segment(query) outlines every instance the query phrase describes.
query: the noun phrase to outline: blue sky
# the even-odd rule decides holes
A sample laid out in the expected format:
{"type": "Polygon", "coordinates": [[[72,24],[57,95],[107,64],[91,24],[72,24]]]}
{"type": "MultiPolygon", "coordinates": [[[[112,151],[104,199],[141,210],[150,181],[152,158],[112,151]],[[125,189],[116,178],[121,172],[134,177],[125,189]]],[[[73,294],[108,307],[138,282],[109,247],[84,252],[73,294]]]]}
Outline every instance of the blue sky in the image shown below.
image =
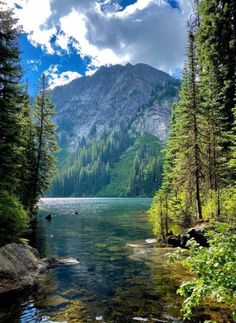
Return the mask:
{"type": "Polygon", "coordinates": [[[186,39],[186,23],[191,11],[190,0],[68,0],[9,0],[15,11],[24,32],[20,38],[21,62],[25,72],[23,80],[29,83],[31,95],[36,91],[39,77],[44,71],[48,76],[49,84],[52,88],[58,85],[64,84],[75,78],[87,75],[91,75],[101,66],[107,64],[145,63],[165,71],[176,77],[180,76],[184,58],[186,39]]]}

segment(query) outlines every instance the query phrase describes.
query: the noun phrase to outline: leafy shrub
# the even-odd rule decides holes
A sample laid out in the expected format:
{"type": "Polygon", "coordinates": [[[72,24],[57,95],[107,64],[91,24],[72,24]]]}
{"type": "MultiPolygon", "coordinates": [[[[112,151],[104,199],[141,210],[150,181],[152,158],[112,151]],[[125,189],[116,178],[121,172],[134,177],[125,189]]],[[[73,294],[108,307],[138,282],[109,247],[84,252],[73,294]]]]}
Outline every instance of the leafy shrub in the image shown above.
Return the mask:
{"type": "MultiPolygon", "coordinates": [[[[234,219],[236,212],[236,198],[235,200],[236,193],[236,188],[234,187],[227,187],[220,190],[220,199],[221,217],[223,217],[229,220],[234,219]]],[[[210,189],[208,193],[205,197],[205,198],[203,206],[203,216],[205,220],[208,219],[214,219],[216,215],[217,203],[217,197],[215,192],[211,190],[210,189]]]]}
{"type": "MultiPolygon", "coordinates": [[[[193,273],[197,276],[191,280],[183,282],[177,292],[179,294],[185,298],[182,307],[183,314],[185,319],[191,319],[193,309],[198,307],[202,304],[204,300],[208,298],[218,302],[224,302],[230,307],[234,321],[236,321],[236,252],[236,234],[231,230],[225,226],[221,226],[220,232],[216,233],[216,232],[209,234],[209,238],[210,248],[199,247],[195,240],[189,242],[189,254],[187,258],[182,261],[183,265],[192,273],[193,273]]],[[[179,249],[175,256],[178,256],[181,251],[179,249]]]]}
{"type": "Polygon", "coordinates": [[[11,241],[20,236],[28,227],[29,222],[29,218],[26,212],[21,204],[17,198],[13,195],[3,190],[0,194],[0,244],[11,241]]]}

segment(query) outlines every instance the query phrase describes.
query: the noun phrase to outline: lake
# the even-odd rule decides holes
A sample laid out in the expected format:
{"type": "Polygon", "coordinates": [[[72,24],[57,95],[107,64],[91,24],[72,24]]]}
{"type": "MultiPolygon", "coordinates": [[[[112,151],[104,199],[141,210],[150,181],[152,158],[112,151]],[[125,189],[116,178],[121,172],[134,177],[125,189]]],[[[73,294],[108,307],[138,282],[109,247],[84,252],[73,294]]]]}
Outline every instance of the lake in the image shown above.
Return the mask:
{"type": "Polygon", "coordinates": [[[20,322],[24,323],[29,322],[71,322],[75,323],[84,322],[124,322],[153,321],[177,316],[181,300],[176,296],[175,292],[180,280],[176,269],[166,264],[166,250],[142,247],[144,240],[152,237],[152,230],[147,218],[146,212],[150,206],[152,199],[144,198],[49,198],[40,200],[40,210],[33,244],[39,251],[41,257],[52,255],[61,256],[71,256],[79,259],[79,264],[67,266],[62,266],[49,270],[42,278],[37,289],[28,295],[24,295],[0,305],[0,321],[9,323],[20,322]],[[50,213],[53,217],[51,222],[47,221],[45,216],[50,213]]]}

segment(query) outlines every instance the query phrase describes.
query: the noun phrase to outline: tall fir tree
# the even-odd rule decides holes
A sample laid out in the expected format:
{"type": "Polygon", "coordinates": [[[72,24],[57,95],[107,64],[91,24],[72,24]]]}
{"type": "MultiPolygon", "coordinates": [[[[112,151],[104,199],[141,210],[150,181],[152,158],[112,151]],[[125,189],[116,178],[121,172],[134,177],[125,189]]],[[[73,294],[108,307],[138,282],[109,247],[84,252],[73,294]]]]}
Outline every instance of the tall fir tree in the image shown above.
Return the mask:
{"type": "Polygon", "coordinates": [[[22,105],[21,105],[23,94],[21,86],[19,84],[22,72],[19,64],[20,56],[17,42],[20,30],[17,26],[17,20],[14,16],[13,11],[5,8],[3,3],[0,1],[0,188],[15,193],[19,185],[19,172],[22,155],[22,136],[21,111],[22,105]]]}
{"type": "Polygon", "coordinates": [[[23,105],[21,113],[22,124],[23,128],[23,152],[21,165],[20,170],[20,179],[21,183],[18,195],[26,210],[31,212],[34,206],[35,202],[32,189],[32,183],[34,182],[35,174],[35,168],[37,151],[36,142],[36,133],[34,124],[33,119],[33,108],[30,103],[30,99],[28,93],[28,85],[23,98],[23,105]]]}
{"type": "Polygon", "coordinates": [[[196,54],[195,37],[191,28],[189,29],[189,42],[187,62],[185,68],[182,85],[180,93],[180,99],[176,108],[178,117],[175,126],[177,130],[175,144],[179,145],[177,150],[175,169],[176,173],[174,186],[186,192],[186,200],[190,206],[194,199],[196,202],[198,219],[202,219],[202,206],[200,190],[201,190],[201,180],[203,173],[203,167],[202,152],[201,148],[202,144],[201,127],[203,123],[199,101],[198,71],[197,70],[198,64],[196,54]]]}
{"type": "Polygon", "coordinates": [[[34,137],[34,143],[35,147],[34,152],[35,152],[34,159],[34,171],[31,185],[33,206],[43,194],[49,187],[55,173],[56,165],[55,153],[57,152],[56,134],[55,133],[56,127],[52,120],[55,112],[54,110],[54,106],[51,102],[48,95],[47,88],[46,76],[43,74],[40,81],[40,90],[36,98],[35,104],[33,108],[33,116],[35,132],[34,137]]]}
{"type": "Polygon", "coordinates": [[[236,2],[231,0],[201,0],[199,6],[200,26],[197,33],[198,45],[198,53],[202,70],[212,75],[218,91],[214,93],[214,99],[217,105],[223,119],[222,125],[225,139],[222,143],[223,154],[228,161],[230,154],[230,136],[228,136],[232,130],[234,117],[233,114],[233,109],[235,105],[236,70],[236,2]]]}

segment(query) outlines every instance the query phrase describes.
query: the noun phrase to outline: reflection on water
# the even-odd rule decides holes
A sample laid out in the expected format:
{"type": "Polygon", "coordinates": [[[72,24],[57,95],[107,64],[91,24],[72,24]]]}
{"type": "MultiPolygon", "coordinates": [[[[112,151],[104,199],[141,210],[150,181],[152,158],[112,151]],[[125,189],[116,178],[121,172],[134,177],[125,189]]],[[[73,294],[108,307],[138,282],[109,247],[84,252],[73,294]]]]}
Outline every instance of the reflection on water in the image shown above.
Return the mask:
{"type": "Polygon", "coordinates": [[[42,257],[50,255],[77,257],[80,261],[78,265],[58,267],[49,271],[41,278],[38,288],[32,293],[17,298],[10,303],[0,304],[0,322],[16,323],[59,322],[77,323],[82,322],[117,322],[154,321],[160,319],[179,316],[180,299],[176,296],[175,291],[183,271],[177,266],[170,267],[166,265],[166,250],[145,247],[131,248],[126,244],[134,244],[151,237],[151,229],[145,213],[151,203],[151,199],[113,198],[79,198],[77,199],[43,199],[40,204],[40,212],[34,242],[42,257]],[[45,220],[45,216],[50,213],[53,217],[51,222],[45,220]]]}

